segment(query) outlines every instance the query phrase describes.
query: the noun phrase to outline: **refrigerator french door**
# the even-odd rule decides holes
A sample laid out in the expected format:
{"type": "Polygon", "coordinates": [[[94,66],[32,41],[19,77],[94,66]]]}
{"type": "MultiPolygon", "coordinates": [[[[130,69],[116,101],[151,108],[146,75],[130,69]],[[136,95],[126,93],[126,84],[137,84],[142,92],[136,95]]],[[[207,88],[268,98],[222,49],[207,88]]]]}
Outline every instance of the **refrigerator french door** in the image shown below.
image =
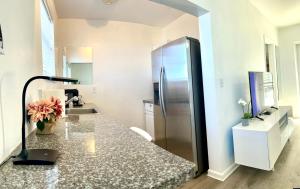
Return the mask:
{"type": "Polygon", "coordinates": [[[154,97],[154,114],[155,136],[155,143],[165,149],[175,154],[195,163],[197,167],[196,174],[204,173],[208,168],[205,117],[202,73],[200,49],[200,44],[198,40],[192,38],[184,37],[169,43],[157,49],[152,52],[152,65],[154,97]]]}

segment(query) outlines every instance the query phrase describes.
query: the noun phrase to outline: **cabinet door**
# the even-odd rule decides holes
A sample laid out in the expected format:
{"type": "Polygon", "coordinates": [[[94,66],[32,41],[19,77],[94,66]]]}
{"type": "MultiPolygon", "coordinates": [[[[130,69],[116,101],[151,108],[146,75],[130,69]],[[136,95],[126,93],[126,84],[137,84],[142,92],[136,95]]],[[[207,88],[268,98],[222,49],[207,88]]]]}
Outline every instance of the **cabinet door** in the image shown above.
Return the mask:
{"type": "Polygon", "coordinates": [[[273,168],[276,161],[279,156],[282,149],[281,145],[281,141],[280,130],[279,125],[275,125],[268,133],[268,145],[269,151],[270,169],[272,169],[273,168]]]}
{"type": "Polygon", "coordinates": [[[245,130],[233,129],[234,155],[235,153],[235,163],[247,166],[265,170],[271,170],[270,165],[269,157],[268,144],[268,133],[264,132],[250,131],[245,130]]]}
{"type": "Polygon", "coordinates": [[[154,119],[153,112],[146,112],[145,114],[146,130],[151,136],[154,141],[155,141],[154,125],[154,119]]]}
{"type": "Polygon", "coordinates": [[[194,112],[193,105],[194,105],[192,96],[193,94],[191,83],[192,78],[190,72],[191,65],[190,56],[190,44],[188,40],[183,38],[167,44],[163,48],[163,64],[164,68],[163,73],[163,94],[165,107],[166,125],[166,138],[167,150],[190,161],[196,162],[197,159],[196,150],[193,150],[193,139],[195,135],[194,131],[195,123],[192,116],[194,112]]]}
{"type": "Polygon", "coordinates": [[[149,103],[145,103],[144,106],[145,113],[146,112],[154,113],[153,112],[153,104],[149,103]]]}
{"type": "Polygon", "coordinates": [[[300,124],[297,125],[297,120],[296,122],[293,118],[289,117],[288,120],[289,135],[289,138],[291,136],[294,130],[294,127],[299,125],[300,124]]]}
{"type": "Polygon", "coordinates": [[[153,140],[155,140],[154,127],[154,117],[153,108],[153,104],[149,103],[145,103],[144,106],[145,120],[146,130],[151,136],[153,140]]]}

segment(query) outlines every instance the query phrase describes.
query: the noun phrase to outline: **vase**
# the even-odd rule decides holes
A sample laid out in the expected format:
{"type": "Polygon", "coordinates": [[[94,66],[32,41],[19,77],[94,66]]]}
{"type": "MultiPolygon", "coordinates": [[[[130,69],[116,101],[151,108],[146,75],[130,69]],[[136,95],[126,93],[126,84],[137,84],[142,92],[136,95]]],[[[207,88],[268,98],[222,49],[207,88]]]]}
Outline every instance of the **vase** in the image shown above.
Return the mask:
{"type": "Polygon", "coordinates": [[[249,124],[249,119],[243,119],[242,117],[242,126],[248,126],[249,124]]]}
{"type": "Polygon", "coordinates": [[[56,122],[48,122],[44,123],[44,128],[45,129],[41,130],[38,128],[37,127],[36,134],[41,135],[47,135],[52,134],[54,133],[54,129],[56,125],[56,122]]]}

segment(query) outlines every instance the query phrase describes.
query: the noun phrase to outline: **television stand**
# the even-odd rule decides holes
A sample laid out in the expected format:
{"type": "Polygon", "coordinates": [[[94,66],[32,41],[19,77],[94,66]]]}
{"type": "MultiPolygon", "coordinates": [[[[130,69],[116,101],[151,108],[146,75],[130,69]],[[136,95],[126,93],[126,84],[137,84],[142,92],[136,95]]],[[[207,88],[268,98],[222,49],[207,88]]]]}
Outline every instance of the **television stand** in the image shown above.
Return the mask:
{"type": "Polygon", "coordinates": [[[269,171],[273,169],[275,164],[285,145],[293,132],[293,128],[295,124],[291,116],[292,112],[292,107],[279,107],[279,109],[271,114],[267,116],[263,116],[264,120],[263,122],[256,119],[251,119],[248,126],[244,126],[240,123],[232,128],[233,134],[233,138],[235,161],[236,164],[243,165],[269,171]]]}

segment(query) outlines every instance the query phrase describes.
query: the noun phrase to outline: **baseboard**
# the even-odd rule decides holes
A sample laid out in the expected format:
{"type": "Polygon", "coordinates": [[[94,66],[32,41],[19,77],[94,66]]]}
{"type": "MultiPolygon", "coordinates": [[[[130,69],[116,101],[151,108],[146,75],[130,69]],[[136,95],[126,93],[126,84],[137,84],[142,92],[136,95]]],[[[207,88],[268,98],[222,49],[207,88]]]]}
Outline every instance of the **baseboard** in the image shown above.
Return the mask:
{"type": "Polygon", "coordinates": [[[222,172],[215,171],[211,169],[208,170],[208,174],[207,174],[208,176],[221,181],[224,181],[240,166],[234,163],[227,168],[227,169],[222,172]]]}

